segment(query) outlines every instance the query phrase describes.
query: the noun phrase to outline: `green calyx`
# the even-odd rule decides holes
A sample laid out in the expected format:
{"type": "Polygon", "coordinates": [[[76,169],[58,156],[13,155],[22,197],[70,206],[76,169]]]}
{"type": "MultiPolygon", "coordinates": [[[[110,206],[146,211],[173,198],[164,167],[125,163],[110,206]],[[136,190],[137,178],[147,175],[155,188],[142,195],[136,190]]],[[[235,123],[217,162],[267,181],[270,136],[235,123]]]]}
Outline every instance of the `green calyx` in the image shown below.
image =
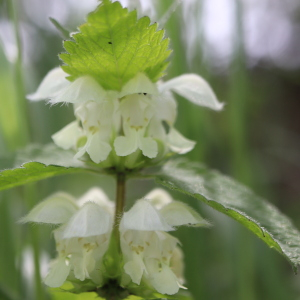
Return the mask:
{"type": "Polygon", "coordinates": [[[106,0],[101,3],[94,12],[90,13],[87,18],[87,22],[79,27],[79,32],[72,36],[73,40],[68,40],[63,43],[67,53],[60,54],[61,60],[66,64],[62,66],[64,71],[70,75],[67,79],[73,81],[79,77],[88,75],[93,77],[104,89],[120,91],[124,84],[140,72],[145,73],[149,79],[155,82],[163,75],[168,63],[166,60],[172,51],[168,49],[169,40],[164,38],[164,30],[157,31],[157,23],[150,25],[150,20],[147,16],[138,20],[136,10],[129,12],[127,8],[123,8],[119,2],[113,2],[106,0]]]}

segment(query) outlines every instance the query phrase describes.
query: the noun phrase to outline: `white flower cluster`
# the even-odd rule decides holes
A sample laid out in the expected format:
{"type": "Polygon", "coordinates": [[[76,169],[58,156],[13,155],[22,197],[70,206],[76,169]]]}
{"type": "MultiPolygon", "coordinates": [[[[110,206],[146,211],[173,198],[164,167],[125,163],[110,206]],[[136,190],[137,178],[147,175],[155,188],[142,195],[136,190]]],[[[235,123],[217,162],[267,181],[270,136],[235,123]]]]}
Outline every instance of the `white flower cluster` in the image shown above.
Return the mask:
{"type": "Polygon", "coordinates": [[[45,279],[45,284],[51,287],[58,287],[62,285],[67,278],[76,278],[83,281],[88,277],[97,284],[102,284],[101,268],[103,255],[107,251],[112,228],[114,205],[99,188],[94,188],[89,191],[77,201],[67,193],[56,193],[46,199],[31,210],[28,215],[23,218],[21,222],[29,222],[59,225],[59,227],[53,231],[57,249],[58,257],[52,262],[50,271],[45,279]]]}
{"type": "MultiPolygon", "coordinates": [[[[179,241],[168,233],[178,226],[182,225],[205,226],[209,225],[201,216],[184,203],[174,201],[164,190],[156,189],[146,195],[144,199],[138,200],[132,208],[123,215],[120,224],[120,241],[124,265],[121,285],[125,287],[133,282],[138,285],[142,283],[163,294],[176,294],[183,283],[183,271],[182,252],[178,246],[179,241]]],[[[110,238],[116,237],[112,234],[114,204],[107,197],[101,189],[93,188],[78,200],[74,200],[70,195],[63,193],[54,194],[33,208],[31,212],[23,218],[21,222],[32,222],[59,225],[54,231],[54,236],[58,255],[51,265],[50,271],[44,280],[49,287],[59,287],[67,280],[90,280],[98,287],[103,284],[107,271],[103,264],[103,257],[109,248],[110,238]]]]}
{"type": "Polygon", "coordinates": [[[99,163],[105,161],[110,157],[109,164],[117,164],[119,158],[131,155],[131,159],[127,160],[126,167],[133,168],[139,162],[138,157],[142,156],[150,158],[163,158],[167,153],[172,152],[183,154],[193,149],[195,142],[185,138],[174,128],[177,112],[177,106],[172,94],[172,91],[187,99],[195,104],[217,110],[221,110],[223,106],[216,98],[208,84],[200,76],[193,74],[183,75],[166,82],[154,83],[149,80],[145,74],[139,73],[132,79],[124,85],[120,92],[104,90],[93,77],[85,76],[81,77],[72,82],[66,79],[67,75],[60,67],[49,72],[35,93],[27,96],[30,100],[35,101],[48,98],[50,104],[65,103],[73,103],[76,120],[52,136],[55,143],[64,149],[76,149],[75,158],[81,158],[86,152],[94,163],[99,163]]]}

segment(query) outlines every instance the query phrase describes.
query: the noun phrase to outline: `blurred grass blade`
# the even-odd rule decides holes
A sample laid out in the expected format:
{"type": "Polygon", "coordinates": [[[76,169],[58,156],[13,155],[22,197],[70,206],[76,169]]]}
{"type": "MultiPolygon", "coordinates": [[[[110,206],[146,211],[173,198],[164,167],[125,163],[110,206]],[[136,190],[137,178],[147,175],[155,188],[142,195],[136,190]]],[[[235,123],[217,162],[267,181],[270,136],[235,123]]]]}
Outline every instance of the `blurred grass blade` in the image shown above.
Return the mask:
{"type": "Polygon", "coordinates": [[[11,110],[14,110],[14,114],[16,114],[18,123],[18,132],[17,145],[18,147],[26,145],[30,139],[29,113],[28,112],[27,101],[25,98],[25,91],[23,73],[23,63],[22,58],[23,52],[19,21],[18,2],[19,1],[14,0],[8,1],[8,8],[11,20],[13,21],[15,34],[16,44],[18,51],[16,60],[14,66],[14,73],[13,80],[15,91],[15,99],[14,104],[11,108],[11,110]]]}
{"type": "Polygon", "coordinates": [[[166,24],[172,15],[176,10],[178,6],[182,3],[182,0],[175,0],[170,6],[168,9],[160,19],[158,22],[160,28],[164,28],[166,24]]]}
{"type": "Polygon", "coordinates": [[[70,32],[66,29],[55,19],[51,17],[49,19],[56,28],[61,34],[62,38],[66,39],[70,39],[70,32]]]}
{"type": "Polygon", "coordinates": [[[208,169],[202,165],[195,163],[189,163],[183,160],[175,160],[167,163],[157,174],[157,182],[171,189],[191,196],[200,200],[215,209],[236,220],[254,233],[270,247],[275,249],[280,253],[285,256],[292,265],[296,274],[297,268],[300,263],[300,232],[294,227],[289,218],[280,212],[277,208],[255,194],[249,189],[230,178],[219,173],[208,169]]]}
{"type": "Polygon", "coordinates": [[[18,299],[16,295],[14,295],[13,291],[9,290],[8,289],[8,288],[4,286],[1,283],[0,286],[0,299],[3,300],[16,300],[18,299]]]}

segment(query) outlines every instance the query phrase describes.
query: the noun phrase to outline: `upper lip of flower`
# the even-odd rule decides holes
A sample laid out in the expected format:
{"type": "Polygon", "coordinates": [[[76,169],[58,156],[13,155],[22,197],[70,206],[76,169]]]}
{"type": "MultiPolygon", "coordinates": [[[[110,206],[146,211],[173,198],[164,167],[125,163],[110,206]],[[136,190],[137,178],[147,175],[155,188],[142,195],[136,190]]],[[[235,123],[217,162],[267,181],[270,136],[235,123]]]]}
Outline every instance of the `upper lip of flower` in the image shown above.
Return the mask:
{"type": "Polygon", "coordinates": [[[28,215],[19,221],[23,223],[28,222],[42,223],[58,225],[64,224],[64,229],[61,236],[64,238],[85,237],[99,235],[110,232],[112,226],[113,208],[113,204],[102,191],[102,189],[94,188],[90,190],[77,201],[68,194],[60,192],[52,195],[40,203],[31,210],[28,215]]]}
{"type": "Polygon", "coordinates": [[[30,211],[28,215],[23,218],[20,222],[33,222],[60,225],[54,232],[58,256],[45,279],[45,283],[52,287],[58,287],[62,285],[69,275],[72,270],[76,279],[82,280],[89,278],[96,282],[101,283],[101,275],[93,277],[96,269],[96,264],[101,262],[102,258],[108,247],[110,233],[112,229],[112,221],[114,204],[110,201],[101,189],[97,188],[92,188],[76,202],[70,195],[63,193],[56,193],[40,203],[30,211]]]}
{"type": "Polygon", "coordinates": [[[92,77],[88,76],[80,77],[73,82],[69,82],[66,78],[67,74],[59,67],[50,71],[46,76],[38,88],[36,92],[27,96],[28,100],[36,101],[44,99],[50,99],[50,103],[66,102],[73,103],[83,102],[92,100],[97,102],[109,99],[120,98],[132,94],[144,93],[157,96],[162,93],[172,91],[180,95],[195,104],[200,106],[204,106],[216,110],[221,110],[224,105],[218,101],[214,93],[207,82],[203,78],[196,74],[185,74],[174,78],[168,81],[156,84],[150,81],[145,74],[139,73],[124,85],[121,92],[104,90],[92,77]]]}
{"type": "Polygon", "coordinates": [[[211,225],[194,210],[186,204],[182,202],[172,200],[172,199],[163,189],[155,189],[144,197],[144,199],[138,200],[132,208],[127,212],[125,212],[121,221],[120,226],[120,231],[128,230],[151,231],[170,231],[174,230],[174,227],[183,225],[194,226],[202,226],[206,227],[211,225]]]}
{"type": "Polygon", "coordinates": [[[156,158],[159,152],[157,140],[161,141],[163,145],[160,150],[163,156],[168,150],[181,154],[188,152],[194,148],[195,142],[187,139],[180,134],[173,126],[176,116],[176,104],[171,92],[175,92],[195,104],[217,110],[222,109],[223,104],[219,102],[212,90],[204,79],[197,75],[193,74],[182,75],[165,82],[153,83],[144,73],[139,73],[125,84],[120,92],[103,89],[92,76],[84,76],[77,78],[73,83],[64,78],[68,75],[59,67],[49,72],[35,93],[27,97],[34,101],[47,97],[52,105],[61,102],[71,103],[75,104],[75,115],[82,124],[82,128],[74,122],[72,127],[67,126],[53,136],[54,142],[63,149],[77,148],[76,138],[65,137],[71,133],[77,137],[81,135],[86,136],[86,144],[80,147],[75,156],[76,160],[87,152],[94,163],[105,161],[114,146],[117,156],[126,156],[140,149],[145,157],[156,158]],[[170,128],[168,133],[162,124],[164,120],[170,128]],[[121,136],[115,136],[111,139],[114,132],[122,132],[121,136]]]}

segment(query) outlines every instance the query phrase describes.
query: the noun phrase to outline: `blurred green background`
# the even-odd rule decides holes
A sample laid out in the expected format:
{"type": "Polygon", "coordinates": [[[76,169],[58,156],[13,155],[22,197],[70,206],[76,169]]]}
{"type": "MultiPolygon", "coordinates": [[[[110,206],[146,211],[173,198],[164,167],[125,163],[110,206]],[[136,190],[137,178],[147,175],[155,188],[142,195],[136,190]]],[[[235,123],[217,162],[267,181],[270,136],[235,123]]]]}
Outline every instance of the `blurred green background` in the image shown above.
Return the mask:
{"type": "MultiPolygon", "coordinates": [[[[140,5],[140,15],[146,14],[166,28],[173,52],[166,79],[188,72],[198,73],[208,80],[220,100],[226,103],[224,111],[218,113],[197,107],[178,97],[178,118],[176,126],[186,137],[197,141],[197,147],[188,155],[191,160],[200,161],[231,176],[250,187],[276,205],[300,227],[300,119],[300,1],[295,0],[183,0],[181,4],[174,0],[157,0],[131,1],[120,1],[125,5],[140,5]]],[[[33,92],[46,73],[60,63],[57,54],[63,51],[61,37],[49,20],[51,16],[73,32],[76,26],[84,22],[84,16],[98,4],[96,0],[77,1],[73,0],[0,0],[0,169],[13,167],[13,153],[30,142],[45,144],[51,142],[51,135],[73,120],[72,106],[48,106],[44,102],[28,103],[24,94],[33,92]]],[[[207,299],[238,300],[267,299],[289,300],[300,299],[300,277],[294,275],[291,268],[284,258],[266,246],[249,232],[230,219],[181,195],[173,194],[176,198],[187,202],[215,225],[210,229],[181,228],[177,232],[185,251],[187,285],[196,300],[207,299]]],[[[0,193],[0,300],[15,299],[42,300],[47,298],[41,279],[47,271],[47,264],[50,258],[55,256],[54,242],[51,238],[51,229],[43,226],[22,226],[16,222],[35,204],[53,192],[64,190],[78,197],[95,184],[101,187],[114,199],[114,179],[89,175],[73,175],[51,179],[0,193]]],[[[128,183],[128,205],[145,194],[153,186],[153,182],[143,181],[143,184],[128,183]]]]}

